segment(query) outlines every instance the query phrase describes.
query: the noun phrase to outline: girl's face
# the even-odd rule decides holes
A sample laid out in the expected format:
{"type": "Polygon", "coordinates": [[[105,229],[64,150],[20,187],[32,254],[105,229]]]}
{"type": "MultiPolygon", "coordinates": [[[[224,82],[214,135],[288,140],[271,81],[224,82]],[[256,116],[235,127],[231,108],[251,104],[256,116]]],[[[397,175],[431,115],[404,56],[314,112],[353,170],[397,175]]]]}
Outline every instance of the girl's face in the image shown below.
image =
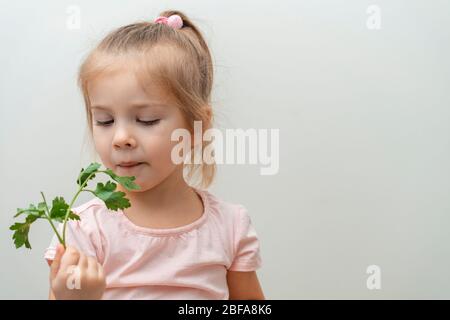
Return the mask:
{"type": "Polygon", "coordinates": [[[157,185],[175,172],[182,172],[182,164],[175,165],[171,160],[171,150],[179,141],[171,141],[171,133],[178,128],[187,128],[185,120],[180,109],[170,102],[164,94],[154,86],[149,93],[145,92],[138,82],[133,70],[129,70],[125,67],[114,72],[97,77],[90,85],[88,89],[92,115],[94,145],[105,167],[109,168],[119,176],[136,176],[135,182],[141,187],[141,191],[145,191],[157,185]],[[120,166],[121,162],[141,162],[143,163],[130,169],[126,169],[120,166]]]}

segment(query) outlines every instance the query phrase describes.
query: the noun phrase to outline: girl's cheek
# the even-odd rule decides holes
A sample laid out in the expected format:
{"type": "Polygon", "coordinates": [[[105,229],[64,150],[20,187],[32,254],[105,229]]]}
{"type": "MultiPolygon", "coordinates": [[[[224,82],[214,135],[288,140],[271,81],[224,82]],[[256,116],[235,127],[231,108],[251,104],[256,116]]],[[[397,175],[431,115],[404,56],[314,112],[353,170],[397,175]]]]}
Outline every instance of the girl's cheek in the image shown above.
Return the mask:
{"type": "Polygon", "coordinates": [[[101,138],[94,136],[93,143],[94,141],[94,147],[96,152],[105,166],[109,168],[113,168],[115,166],[114,165],[111,160],[111,150],[112,150],[110,141],[103,138],[101,138]]]}
{"type": "Polygon", "coordinates": [[[172,163],[171,158],[171,154],[173,147],[178,143],[176,142],[170,141],[170,136],[168,137],[160,137],[153,139],[147,143],[147,147],[146,148],[150,157],[150,161],[154,163],[154,164],[158,163],[162,165],[163,164],[167,164],[172,163]]]}
{"type": "Polygon", "coordinates": [[[152,150],[157,150],[159,154],[166,154],[171,148],[170,141],[166,141],[168,140],[164,138],[158,138],[160,139],[156,139],[150,142],[150,147],[149,151],[151,154],[155,154],[154,152],[152,153],[152,150]]]}
{"type": "Polygon", "coordinates": [[[103,138],[94,137],[94,144],[95,148],[99,154],[104,155],[106,154],[106,152],[110,147],[110,146],[107,141],[103,138]]]}

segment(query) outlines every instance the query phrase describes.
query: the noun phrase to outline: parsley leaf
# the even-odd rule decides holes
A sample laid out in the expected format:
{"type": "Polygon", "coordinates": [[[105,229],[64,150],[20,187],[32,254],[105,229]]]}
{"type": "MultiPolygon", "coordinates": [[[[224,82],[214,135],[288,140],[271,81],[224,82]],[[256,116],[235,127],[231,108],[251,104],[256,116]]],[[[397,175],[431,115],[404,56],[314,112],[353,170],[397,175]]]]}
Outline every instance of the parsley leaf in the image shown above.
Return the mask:
{"type": "MultiPolygon", "coordinates": [[[[51,208],[50,215],[50,219],[52,219],[59,222],[63,222],[69,206],[66,202],[63,197],[56,197],[53,201],[52,210],[51,208]]],[[[79,216],[72,211],[69,212],[68,219],[71,220],[80,220],[79,216]]]]}
{"type": "Polygon", "coordinates": [[[32,223],[39,219],[43,219],[48,220],[60,243],[65,246],[65,235],[66,225],[68,220],[80,220],[80,216],[71,210],[72,206],[80,193],[83,191],[91,192],[106,203],[107,208],[115,210],[127,208],[131,206],[130,201],[125,197],[125,193],[120,191],[116,191],[117,184],[108,180],[106,184],[98,183],[95,192],[86,188],[87,182],[95,177],[96,173],[104,173],[123,186],[126,190],[140,190],[139,186],[133,182],[137,177],[118,176],[111,169],[99,170],[101,164],[94,162],[89,165],[86,169],[82,168],[77,179],[77,184],[79,188],[69,205],[63,197],[57,197],[53,199],[51,209],[50,209],[42,192],[41,194],[44,201],[39,203],[38,206],[31,204],[25,209],[18,208],[13,218],[16,218],[22,215],[26,215],[25,222],[17,222],[10,226],[10,230],[14,231],[12,238],[17,249],[24,246],[31,249],[29,238],[29,232],[32,223]],[[61,236],[56,228],[54,222],[58,222],[63,223],[63,230],[61,236]]]}
{"type": "MultiPolygon", "coordinates": [[[[77,180],[77,184],[81,187],[92,173],[96,172],[100,167],[101,165],[98,163],[92,163],[85,169],[82,168],[79,176],[77,180]]],[[[94,174],[88,179],[90,180],[94,178],[95,178],[95,174],[94,174]]]]}
{"type": "Polygon", "coordinates": [[[21,246],[25,245],[25,247],[31,249],[31,244],[30,246],[28,235],[30,228],[30,226],[38,217],[34,215],[28,215],[25,221],[26,222],[20,223],[17,222],[9,228],[11,230],[15,231],[13,235],[14,245],[15,243],[16,248],[20,248],[21,246]]]}
{"type": "Polygon", "coordinates": [[[124,197],[126,193],[119,191],[114,191],[116,188],[116,184],[112,182],[108,181],[105,186],[103,183],[98,183],[95,192],[96,196],[104,201],[107,207],[108,208],[117,211],[120,207],[120,209],[127,208],[131,206],[129,200],[124,197]]]}
{"type": "Polygon", "coordinates": [[[123,186],[128,190],[130,191],[133,190],[139,190],[140,188],[138,185],[133,182],[136,178],[133,176],[130,177],[126,176],[119,176],[114,173],[111,169],[108,169],[104,171],[107,174],[114,180],[119,183],[123,186]]]}

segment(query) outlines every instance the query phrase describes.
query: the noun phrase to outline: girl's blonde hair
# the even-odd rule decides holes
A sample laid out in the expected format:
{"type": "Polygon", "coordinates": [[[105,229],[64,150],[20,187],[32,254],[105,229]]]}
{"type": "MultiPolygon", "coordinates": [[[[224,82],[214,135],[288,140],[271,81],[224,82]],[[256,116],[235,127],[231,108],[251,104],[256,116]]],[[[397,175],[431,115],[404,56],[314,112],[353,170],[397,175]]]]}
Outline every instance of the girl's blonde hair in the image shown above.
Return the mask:
{"type": "MultiPolygon", "coordinates": [[[[200,31],[185,14],[179,11],[170,10],[162,12],[159,16],[168,17],[175,14],[182,18],[183,24],[182,29],[175,29],[165,24],[143,21],[124,26],[112,31],[91,51],[82,64],[79,70],[78,83],[83,94],[90,136],[93,137],[93,127],[88,88],[88,84],[99,75],[112,69],[117,58],[135,58],[137,63],[128,66],[135,69],[137,77],[145,90],[151,84],[156,85],[169,95],[181,110],[185,118],[189,131],[194,132],[193,121],[202,121],[203,132],[212,127],[213,115],[210,107],[213,78],[213,69],[212,58],[208,47],[200,31]]],[[[209,187],[213,180],[216,172],[216,163],[210,164],[206,163],[196,164],[191,161],[184,165],[185,177],[189,184],[205,188],[209,187]]],[[[191,160],[194,159],[195,150],[191,154],[191,160]]],[[[208,145],[202,140],[202,148],[208,145]]]]}

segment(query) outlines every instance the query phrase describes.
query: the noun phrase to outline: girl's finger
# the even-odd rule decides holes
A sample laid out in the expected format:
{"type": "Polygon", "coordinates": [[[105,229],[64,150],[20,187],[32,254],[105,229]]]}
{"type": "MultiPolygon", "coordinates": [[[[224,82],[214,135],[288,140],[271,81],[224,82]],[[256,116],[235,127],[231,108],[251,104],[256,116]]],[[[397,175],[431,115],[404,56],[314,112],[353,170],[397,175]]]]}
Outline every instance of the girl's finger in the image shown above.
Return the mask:
{"type": "Polygon", "coordinates": [[[91,273],[96,275],[98,272],[97,266],[97,262],[96,258],[92,257],[93,256],[89,256],[87,257],[88,261],[88,269],[91,273]]]}
{"type": "Polygon", "coordinates": [[[62,256],[60,269],[64,269],[64,273],[70,266],[73,266],[78,265],[80,254],[78,250],[76,248],[68,246],[65,251],[63,256],[62,256]]]}
{"type": "Polygon", "coordinates": [[[101,279],[105,279],[105,276],[103,266],[100,264],[97,265],[98,270],[98,274],[101,279]]]}
{"type": "Polygon", "coordinates": [[[78,262],[78,266],[81,270],[85,270],[88,269],[88,260],[86,255],[82,253],[80,253],[80,257],[78,262]]]}
{"type": "Polygon", "coordinates": [[[52,263],[50,268],[51,270],[50,275],[52,280],[55,278],[59,270],[61,263],[61,259],[63,255],[65,250],[63,246],[60,244],[58,244],[56,250],[56,254],[54,259],[52,263]]]}

